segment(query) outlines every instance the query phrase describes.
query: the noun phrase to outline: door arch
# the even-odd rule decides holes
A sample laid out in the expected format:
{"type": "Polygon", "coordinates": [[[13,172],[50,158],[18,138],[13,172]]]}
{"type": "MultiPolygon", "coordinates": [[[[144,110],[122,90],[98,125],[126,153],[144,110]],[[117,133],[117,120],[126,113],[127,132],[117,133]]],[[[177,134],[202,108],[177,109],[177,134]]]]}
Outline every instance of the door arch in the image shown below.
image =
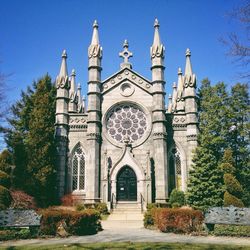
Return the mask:
{"type": "Polygon", "coordinates": [[[137,178],[135,173],[133,169],[127,165],[125,165],[125,166],[121,168],[117,175],[117,184],[116,188],[117,192],[117,201],[137,201],[137,178]]]}

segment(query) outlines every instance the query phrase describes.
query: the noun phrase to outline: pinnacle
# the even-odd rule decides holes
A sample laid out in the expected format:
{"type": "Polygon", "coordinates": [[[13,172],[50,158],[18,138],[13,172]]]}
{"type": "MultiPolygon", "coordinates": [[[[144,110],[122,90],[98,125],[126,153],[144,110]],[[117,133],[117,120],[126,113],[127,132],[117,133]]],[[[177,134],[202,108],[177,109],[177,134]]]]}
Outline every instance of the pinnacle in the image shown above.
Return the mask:
{"type": "Polygon", "coordinates": [[[62,58],[67,58],[67,54],[65,48],[62,53],[62,58]]]}
{"type": "Polygon", "coordinates": [[[76,76],[76,74],[75,69],[72,69],[71,76],[76,76]]]}
{"type": "Polygon", "coordinates": [[[154,26],[155,28],[160,26],[159,23],[158,19],[156,18],[155,17],[154,26]]]}
{"type": "Polygon", "coordinates": [[[77,88],[80,89],[81,89],[81,84],[79,82],[77,88]]]}
{"type": "Polygon", "coordinates": [[[173,88],[177,88],[177,86],[176,82],[173,82],[173,88]]]}
{"type": "Polygon", "coordinates": [[[172,99],[172,95],[170,94],[169,93],[168,99],[171,100],[172,99]]]}
{"type": "Polygon", "coordinates": [[[98,28],[98,24],[96,19],[93,24],[93,28],[98,28]]]}
{"type": "Polygon", "coordinates": [[[191,56],[191,52],[189,48],[187,48],[186,51],[186,56],[191,56]]]}
{"type": "Polygon", "coordinates": [[[129,46],[128,40],[126,39],[125,38],[123,45],[124,48],[128,48],[129,46]]]}
{"type": "Polygon", "coordinates": [[[178,69],[178,75],[183,73],[182,72],[182,71],[180,67],[178,69]]]}

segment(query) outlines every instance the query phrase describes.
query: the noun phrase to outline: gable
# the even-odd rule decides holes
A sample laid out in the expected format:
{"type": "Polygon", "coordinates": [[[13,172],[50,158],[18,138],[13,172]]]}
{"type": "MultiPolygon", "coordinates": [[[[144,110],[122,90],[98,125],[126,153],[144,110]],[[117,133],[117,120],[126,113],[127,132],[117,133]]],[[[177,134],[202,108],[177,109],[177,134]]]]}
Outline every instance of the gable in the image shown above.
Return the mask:
{"type": "Polygon", "coordinates": [[[137,73],[127,68],[121,70],[112,76],[107,79],[103,81],[102,86],[102,94],[104,94],[108,92],[112,89],[113,89],[119,85],[123,82],[128,81],[133,84],[150,94],[152,94],[152,85],[150,81],[145,78],[141,76],[137,73]]]}

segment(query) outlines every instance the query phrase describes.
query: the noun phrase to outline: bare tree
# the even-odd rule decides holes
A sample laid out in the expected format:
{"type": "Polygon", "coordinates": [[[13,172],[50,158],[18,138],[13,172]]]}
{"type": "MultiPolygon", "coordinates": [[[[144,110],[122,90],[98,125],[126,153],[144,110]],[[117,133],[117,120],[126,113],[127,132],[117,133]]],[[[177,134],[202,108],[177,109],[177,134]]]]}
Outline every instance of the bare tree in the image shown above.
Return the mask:
{"type": "Polygon", "coordinates": [[[229,17],[234,21],[238,22],[239,23],[241,27],[241,32],[240,30],[236,32],[232,32],[228,34],[227,38],[221,39],[224,44],[228,46],[228,55],[234,58],[234,62],[238,64],[242,69],[242,72],[240,72],[240,77],[245,78],[248,82],[250,79],[250,0],[245,0],[247,1],[242,1],[240,6],[236,8],[231,12],[229,13],[229,17]]]}

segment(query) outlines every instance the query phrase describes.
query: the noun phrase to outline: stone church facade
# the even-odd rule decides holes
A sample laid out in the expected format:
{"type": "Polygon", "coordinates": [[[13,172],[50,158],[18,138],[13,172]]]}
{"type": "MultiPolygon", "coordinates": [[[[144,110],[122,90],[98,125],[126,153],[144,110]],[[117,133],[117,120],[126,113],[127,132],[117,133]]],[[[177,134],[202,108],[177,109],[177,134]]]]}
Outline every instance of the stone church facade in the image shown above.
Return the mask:
{"type": "Polygon", "coordinates": [[[196,77],[192,71],[189,48],[186,52],[186,62],[184,74],[179,67],[177,84],[173,83],[173,94],[169,95],[168,106],[165,105],[164,53],[165,49],[160,39],[158,19],[154,24],[154,37],[150,53],[152,65],[152,79],[148,80],[133,70],[129,58],[133,55],[128,49],[128,43],[125,39],[123,51],[118,54],[124,59],[120,66],[120,70],[104,81],[101,77],[102,48],[99,41],[98,24],[94,21],[92,40],[88,50],[88,82],[87,105],[81,94],[81,87],[75,83],[75,71],[68,75],[66,60],[68,55],[63,51],[60,72],[56,80],[57,93],[56,102],[56,115],[55,132],[57,143],[58,184],[59,197],[71,192],[75,199],[88,203],[103,202],[110,204],[110,202],[128,201],[139,202],[143,199],[145,203],[158,202],[166,202],[172,189],[176,188],[185,191],[187,187],[188,174],[192,161],[192,152],[197,145],[198,123],[197,116],[196,77]]]}

